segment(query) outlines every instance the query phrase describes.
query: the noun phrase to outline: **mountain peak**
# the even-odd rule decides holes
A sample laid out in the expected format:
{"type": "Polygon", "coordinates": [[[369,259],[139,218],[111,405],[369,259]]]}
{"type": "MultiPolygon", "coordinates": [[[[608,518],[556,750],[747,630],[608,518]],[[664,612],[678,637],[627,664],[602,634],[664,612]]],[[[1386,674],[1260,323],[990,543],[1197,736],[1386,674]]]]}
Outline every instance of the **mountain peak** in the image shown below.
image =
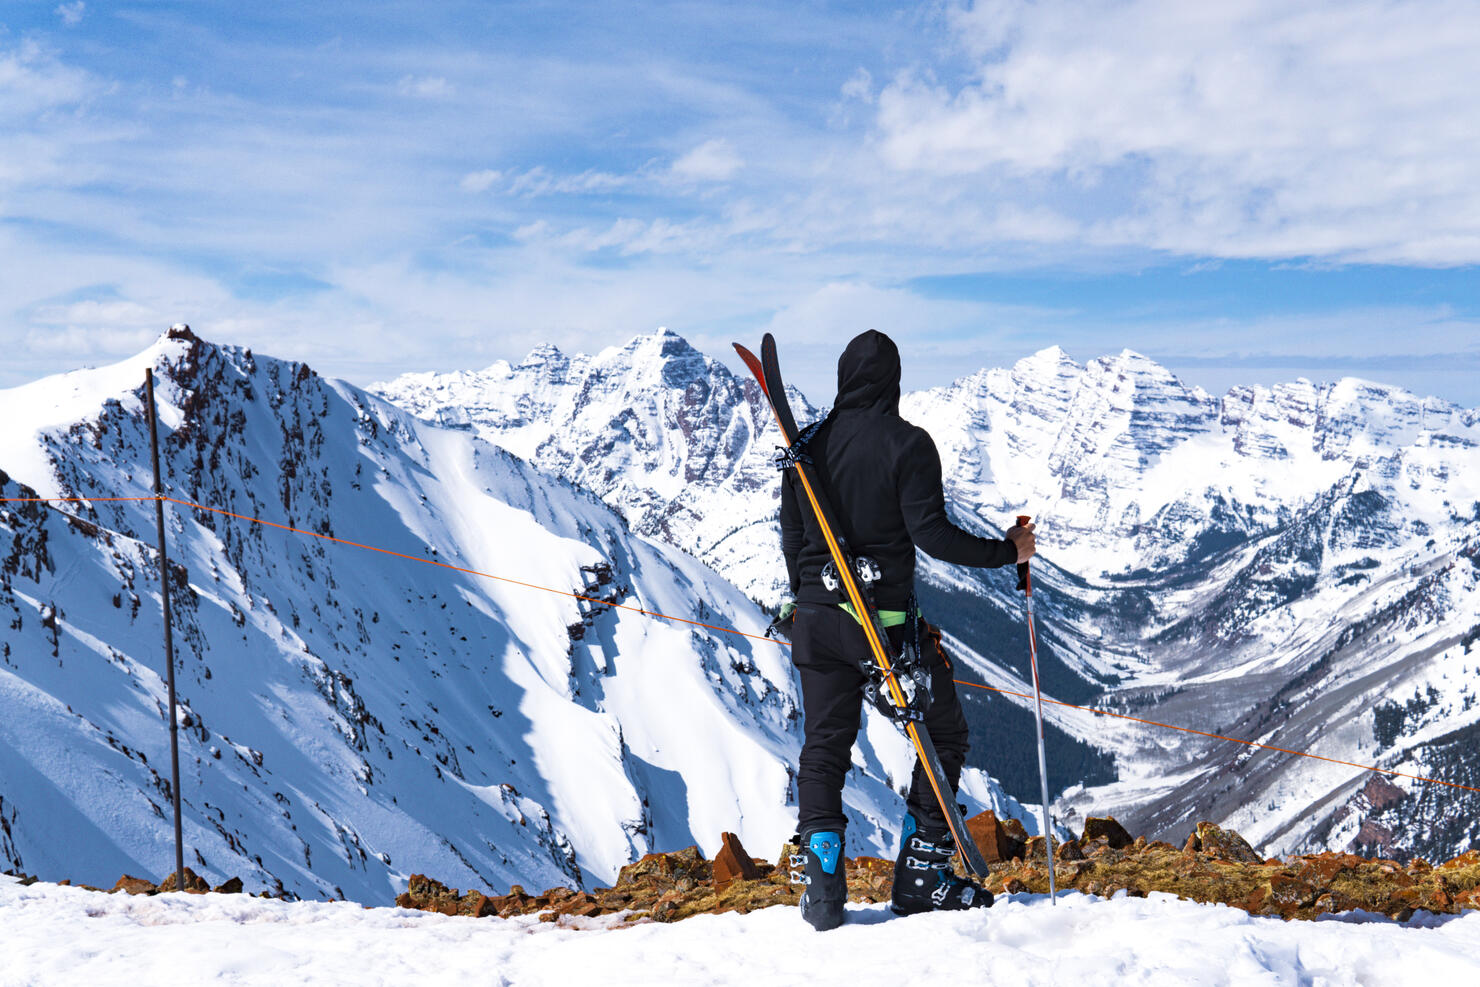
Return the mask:
{"type": "Polygon", "coordinates": [[[569,364],[569,360],[566,356],[555,344],[547,342],[539,345],[529,352],[527,356],[516,365],[514,369],[532,369],[543,368],[552,374],[562,373],[569,364]]]}
{"type": "Polygon", "coordinates": [[[654,349],[664,358],[700,356],[699,352],[682,336],[665,327],[659,327],[655,332],[634,336],[623,349],[630,352],[654,349]]]}
{"type": "Polygon", "coordinates": [[[1013,366],[1013,372],[1020,376],[1038,378],[1077,375],[1083,368],[1073,360],[1061,346],[1054,344],[1017,361],[1013,366]]]}

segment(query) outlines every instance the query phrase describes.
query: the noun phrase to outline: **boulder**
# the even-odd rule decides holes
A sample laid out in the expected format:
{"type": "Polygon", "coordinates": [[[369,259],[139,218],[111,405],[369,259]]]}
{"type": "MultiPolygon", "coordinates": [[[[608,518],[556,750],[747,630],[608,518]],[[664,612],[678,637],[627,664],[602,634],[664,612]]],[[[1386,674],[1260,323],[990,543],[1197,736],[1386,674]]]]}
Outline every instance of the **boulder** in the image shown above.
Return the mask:
{"type": "Polygon", "coordinates": [[[112,889],[113,893],[121,891],[130,894],[138,894],[151,895],[157,893],[155,883],[150,880],[129,875],[122,875],[112,889]]]}
{"type": "Polygon", "coordinates": [[[1480,850],[1473,849],[1439,865],[1437,869],[1446,870],[1480,866],[1480,850]]]}
{"type": "Polygon", "coordinates": [[[1368,863],[1366,858],[1346,853],[1326,852],[1305,858],[1305,863],[1299,872],[1300,878],[1316,885],[1326,886],[1339,875],[1359,868],[1368,863]]]}
{"type": "Polygon", "coordinates": [[[1316,914],[1339,913],[1349,911],[1359,907],[1358,903],[1342,892],[1333,890],[1322,893],[1315,901],[1313,907],[1316,914]]]}
{"type": "MultiPolygon", "coordinates": [[[[967,830],[980,850],[987,863],[995,863],[1023,857],[1024,845],[990,809],[976,815],[967,820],[967,830]]],[[[1021,823],[1017,827],[1021,832],[1021,823]]]]}
{"type": "Polygon", "coordinates": [[[219,893],[232,894],[237,894],[242,893],[244,885],[242,880],[238,877],[234,876],[213,890],[219,893]]]}
{"type": "Polygon", "coordinates": [[[1262,864],[1263,860],[1241,836],[1232,830],[1225,830],[1210,821],[1198,822],[1195,832],[1190,835],[1184,850],[1199,852],[1215,860],[1234,863],[1262,864]]]}
{"type": "MultiPolygon", "coordinates": [[[[184,890],[188,893],[208,893],[211,889],[210,884],[187,867],[183,872],[184,880],[184,890]]],[[[160,893],[175,892],[178,888],[176,873],[172,873],[160,881],[156,887],[156,891],[160,893]]]]}
{"type": "Polygon", "coordinates": [[[762,876],[760,869],[745,849],[735,834],[727,832],[722,834],[722,845],[713,862],[712,868],[715,890],[723,890],[736,880],[758,880],[762,876]]]}
{"type": "Polygon", "coordinates": [[[1269,881],[1269,893],[1265,902],[1285,918],[1293,917],[1295,912],[1314,903],[1319,896],[1319,892],[1315,887],[1295,876],[1286,874],[1276,874],[1269,881]]]}
{"type": "MultiPolygon", "coordinates": [[[[408,881],[408,890],[395,898],[399,907],[410,908],[452,916],[484,917],[503,913],[500,907],[501,899],[491,898],[480,892],[470,890],[465,895],[425,875],[413,874],[408,881]]],[[[523,899],[522,889],[515,885],[514,891],[523,899]]]]}
{"type": "Polygon", "coordinates": [[[1112,817],[1088,817],[1085,821],[1083,836],[1085,842],[1102,837],[1107,839],[1110,847],[1116,849],[1123,849],[1131,846],[1134,841],[1127,831],[1112,817]]]}
{"type": "Polygon", "coordinates": [[[617,884],[622,885],[641,883],[651,883],[664,888],[690,889],[698,882],[712,880],[712,867],[697,846],[691,846],[681,850],[668,853],[650,853],[620,869],[617,884]]]}

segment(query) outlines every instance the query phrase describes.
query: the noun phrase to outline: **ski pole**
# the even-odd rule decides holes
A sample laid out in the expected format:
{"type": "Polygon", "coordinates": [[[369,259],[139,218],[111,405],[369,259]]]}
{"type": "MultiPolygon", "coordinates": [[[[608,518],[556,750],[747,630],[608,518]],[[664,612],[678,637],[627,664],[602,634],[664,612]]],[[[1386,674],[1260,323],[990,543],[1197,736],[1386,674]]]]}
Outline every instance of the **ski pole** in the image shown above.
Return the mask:
{"type": "MultiPolygon", "coordinates": [[[[1019,577],[1018,589],[1025,593],[1028,632],[1030,647],[1030,662],[1036,705],[1037,737],[1037,749],[1041,783],[1043,828],[1051,903],[1056,904],[1056,891],[1054,869],[1054,852],[1049,810],[1042,700],[1038,669],[1034,623],[1034,610],[1029,562],[1022,562],[1017,565],[1019,577]]],[[[1028,516],[1017,516],[1017,526],[1026,527],[1032,519],[1028,516]]]]}

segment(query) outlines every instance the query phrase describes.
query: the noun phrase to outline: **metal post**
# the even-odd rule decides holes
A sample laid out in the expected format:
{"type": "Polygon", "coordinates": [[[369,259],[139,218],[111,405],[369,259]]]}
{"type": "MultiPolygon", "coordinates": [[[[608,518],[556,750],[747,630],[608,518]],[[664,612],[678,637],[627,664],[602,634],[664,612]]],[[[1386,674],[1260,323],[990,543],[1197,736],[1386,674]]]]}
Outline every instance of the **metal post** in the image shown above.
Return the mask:
{"type": "Polygon", "coordinates": [[[173,809],[176,868],[176,891],[184,891],[184,876],[180,777],[179,762],[177,698],[173,652],[172,627],[169,587],[170,579],[166,547],[162,482],[160,466],[156,404],[152,368],[146,368],[147,403],[150,429],[151,447],[164,626],[164,645],[168,687],[173,809]]]}
{"type": "MultiPolygon", "coordinates": [[[[1056,905],[1056,895],[1053,841],[1050,818],[1041,691],[1036,650],[1036,635],[1034,625],[1034,609],[1029,562],[1019,563],[1020,587],[1025,593],[1028,629],[1030,644],[1030,660],[1036,706],[1037,738],[1037,749],[1041,784],[1043,831],[1045,840],[1046,860],[1051,901],[1056,905]]],[[[1018,526],[1026,526],[1031,519],[1027,516],[1019,516],[1017,520],[1018,526]]]]}

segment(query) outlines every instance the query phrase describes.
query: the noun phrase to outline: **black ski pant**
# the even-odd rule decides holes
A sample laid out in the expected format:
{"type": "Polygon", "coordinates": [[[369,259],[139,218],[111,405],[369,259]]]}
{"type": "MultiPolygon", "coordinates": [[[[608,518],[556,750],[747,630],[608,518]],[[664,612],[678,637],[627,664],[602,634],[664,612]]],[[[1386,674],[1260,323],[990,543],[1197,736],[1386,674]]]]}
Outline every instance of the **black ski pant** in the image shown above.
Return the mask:
{"type": "MultiPolygon", "coordinates": [[[[865,677],[859,662],[871,654],[862,626],[838,606],[800,603],[795,616],[792,633],[792,657],[801,678],[804,719],[804,739],[798,773],[799,833],[832,830],[842,833],[846,825],[841,793],[861,721],[865,677]]],[[[933,702],[924,720],[954,794],[969,745],[968,731],[949,665],[935,643],[922,634],[922,660],[931,671],[933,702]]],[[[922,828],[943,829],[947,824],[925,769],[917,760],[906,804],[922,828]]],[[[906,628],[902,625],[886,629],[893,645],[898,650],[906,628]]]]}

